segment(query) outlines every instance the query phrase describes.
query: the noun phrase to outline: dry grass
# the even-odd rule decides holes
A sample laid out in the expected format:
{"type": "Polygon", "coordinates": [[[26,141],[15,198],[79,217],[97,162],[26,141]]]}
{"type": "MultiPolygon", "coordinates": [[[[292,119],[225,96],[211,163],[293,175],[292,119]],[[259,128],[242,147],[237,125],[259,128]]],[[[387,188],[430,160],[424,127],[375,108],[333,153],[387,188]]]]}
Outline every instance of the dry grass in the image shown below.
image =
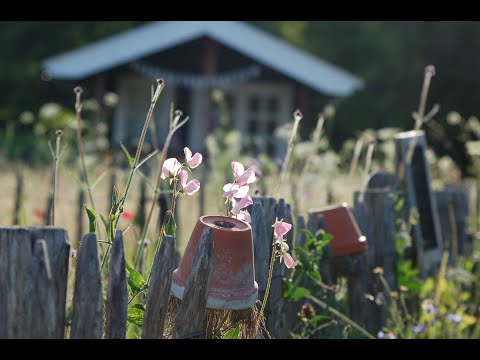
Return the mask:
{"type": "MultiPolygon", "coordinates": [[[[299,214],[305,215],[308,209],[326,205],[326,190],[329,183],[332,190],[334,203],[346,202],[352,205],[354,191],[360,188],[361,176],[351,177],[344,175],[339,175],[332,179],[327,179],[321,176],[308,175],[304,180],[297,195],[299,200],[297,209],[299,214]]],[[[78,170],[60,164],[59,171],[55,225],[66,228],[72,244],[76,249],[77,237],[79,204],[78,197],[80,186],[78,180],[78,170]]],[[[24,187],[21,225],[35,226],[42,225],[44,220],[35,213],[45,210],[50,189],[51,167],[36,169],[23,166],[21,170],[24,177],[24,187]]],[[[178,203],[177,211],[179,216],[178,241],[178,248],[182,255],[197,219],[200,215],[199,202],[199,193],[190,196],[182,197],[178,203]]],[[[0,219],[2,227],[12,225],[16,182],[15,173],[12,167],[5,167],[0,173],[0,180],[3,190],[1,197],[0,219]]],[[[110,188],[110,176],[108,173],[93,191],[93,195],[97,211],[105,215],[108,211],[110,188]]],[[[222,201],[222,190],[214,188],[208,184],[202,184],[205,188],[205,214],[218,214],[223,212],[222,201]]],[[[135,176],[132,187],[124,209],[136,213],[138,204],[140,184],[140,176],[135,176]]],[[[135,239],[140,230],[132,226],[125,235],[127,254],[129,248],[133,249],[135,239]]],[[[147,237],[153,241],[157,235],[157,227],[158,211],[156,207],[147,237]]],[[[291,189],[290,184],[293,179],[287,179],[280,194],[287,202],[292,203],[291,189]]],[[[117,185],[121,190],[128,174],[127,170],[116,170],[117,176],[117,185]]],[[[108,168],[100,163],[89,176],[94,180],[108,168]]],[[[130,222],[123,218],[119,221],[119,228],[125,229],[130,222]]],[[[88,231],[88,221],[86,215],[83,215],[83,232],[88,231]]],[[[258,179],[264,181],[267,186],[273,186],[275,179],[258,179]]],[[[151,196],[152,192],[148,188],[146,196],[151,196]]],[[[88,195],[84,200],[88,205],[88,195]]]]}

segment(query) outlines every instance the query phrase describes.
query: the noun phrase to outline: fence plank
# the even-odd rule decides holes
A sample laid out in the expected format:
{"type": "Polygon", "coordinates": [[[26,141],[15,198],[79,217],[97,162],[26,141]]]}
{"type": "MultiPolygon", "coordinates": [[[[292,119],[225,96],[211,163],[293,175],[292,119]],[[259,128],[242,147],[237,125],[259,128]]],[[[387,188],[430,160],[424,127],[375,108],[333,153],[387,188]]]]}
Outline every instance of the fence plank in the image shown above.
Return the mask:
{"type": "Polygon", "coordinates": [[[24,184],[23,180],[23,176],[20,170],[18,168],[16,171],[16,183],[15,198],[15,202],[13,218],[13,224],[15,225],[19,225],[21,216],[21,211],[23,199],[23,184],[24,184]]]}
{"type": "Polygon", "coordinates": [[[302,229],[306,229],[306,226],[305,221],[303,216],[299,215],[297,218],[295,229],[295,242],[294,246],[301,247],[305,246],[307,236],[302,232],[301,231],[302,229]]]}
{"type": "Polygon", "coordinates": [[[46,227],[33,228],[11,227],[0,228],[0,338],[60,338],[64,338],[65,308],[69,253],[70,247],[66,231],[60,228],[46,227]],[[49,266],[50,277],[46,276],[45,270],[49,266]],[[36,242],[42,243],[41,254],[36,242]],[[48,323],[41,323],[42,318],[48,318],[48,323]],[[39,323],[43,325],[43,329],[38,328],[39,323]]]}
{"type": "Polygon", "coordinates": [[[28,297],[26,291],[28,279],[28,268],[31,261],[31,250],[30,235],[27,228],[0,228],[0,338],[30,338],[30,324],[31,318],[28,310],[27,301],[28,297]]]}
{"type": "Polygon", "coordinates": [[[144,317],[142,331],[142,338],[147,339],[161,339],[163,336],[164,324],[167,311],[174,266],[175,244],[175,237],[167,235],[163,239],[159,251],[156,256],[151,271],[151,278],[147,298],[147,302],[144,317]]]}
{"type": "Polygon", "coordinates": [[[82,236],[84,232],[84,222],[83,224],[85,211],[84,205],[85,203],[85,193],[82,187],[80,187],[78,195],[78,199],[77,206],[78,204],[77,223],[77,234],[76,241],[77,247],[78,249],[78,244],[81,242],[82,236]]]}
{"type": "Polygon", "coordinates": [[[30,279],[27,285],[28,289],[27,294],[31,300],[30,315],[30,337],[38,339],[50,339],[58,337],[63,338],[63,324],[59,324],[61,332],[56,331],[56,315],[57,309],[51,295],[55,293],[55,285],[51,271],[50,257],[44,240],[37,240],[34,244],[32,260],[32,264],[29,275],[30,279]]]}
{"type": "Polygon", "coordinates": [[[458,255],[464,255],[467,242],[467,220],[469,208],[468,194],[465,189],[447,185],[446,189],[442,191],[433,191],[436,199],[440,220],[440,224],[442,232],[442,237],[444,241],[444,248],[449,250],[449,264],[455,265],[458,255]]]}
{"type": "Polygon", "coordinates": [[[125,264],[125,258],[122,231],[117,229],[112,248],[109,269],[106,308],[105,338],[110,339],[123,339],[126,335],[126,327],[128,300],[128,295],[126,275],[125,264]]]}
{"type": "Polygon", "coordinates": [[[75,339],[102,338],[103,314],[103,303],[101,278],[96,239],[95,234],[89,233],[84,236],[79,252],[77,264],[73,304],[73,315],[71,331],[71,338],[75,339]]]}
{"type": "Polygon", "coordinates": [[[270,257],[272,240],[267,237],[265,219],[265,214],[261,202],[257,202],[252,205],[251,214],[252,224],[251,222],[254,247],[255,278],[258,284],[259,300],[262,300],[265,293],[268,274],[270,257]]]}
{"type": "Polygon", "coordinates": [[[251,197],[254,203],[258,202],[262,204],[263,210],[264,210],[265,218],[266,234],[270,242],[273,238],[273,232],[274,230],[272,226],[275,221],[275,217],[277,213],[277,203],[275,198],[271,197],[251,197]]]}
{"type": "Polygon", "coordinates": [[[213,241],[210,228],[206,228],[203,232],[193,260],[192,269],[187,282],[181,305],[180,305],[175,323],[174,338],[187,338],[198,332],[202,332],[203,324],[206,312],[206,305],[214,264],[213,241]]]}
{"type": "MultiPolygon", "coordinates": [[[[395,219],[393,198],[393,194],[386,188],[381,189],[377,188],[368,190],[364,193],[363,202],[358,202],[360,192],[354,193],[355,205],[355,209],[354,214],[362,233],[366,236],[368,244],[368,260],[369,268],[367,280],[368,284],[366,291],[374,296],[385,291],[384,287],[379,280],[377,275],[373,275],[373,269],[377,267],[383,268],[384,272],[384,276],[391,289],[396,289],[396,263],[397,257],[395,247],[395,219]]],[[[367,303],[366,312],[366,325],[370,330],[377,331],[381,329],[385,324],[388,314],[388,309],[382,304],[371,301],[367,303]]]]}
{"type": "Polygon", "coordinates": [[[442,247],[442,236],[437,209],[436,201],[431,188],[431,180],[428,164],[426,157],[427,143],[424,130],[398,133],[394,136],[396,155],[396,172],[398,175],[400,188],[406,192],[406,202],[405,210],[408,217],[410,209],[415,208],[418,210],[419,218],[419,222],[413,225],[412,230],[414,245],[422,277],[434,275],[438,269],[440,264],[442,247]],[[414,145],[412,158],[410,165],[407,158],[412,143],[414,145]]]}

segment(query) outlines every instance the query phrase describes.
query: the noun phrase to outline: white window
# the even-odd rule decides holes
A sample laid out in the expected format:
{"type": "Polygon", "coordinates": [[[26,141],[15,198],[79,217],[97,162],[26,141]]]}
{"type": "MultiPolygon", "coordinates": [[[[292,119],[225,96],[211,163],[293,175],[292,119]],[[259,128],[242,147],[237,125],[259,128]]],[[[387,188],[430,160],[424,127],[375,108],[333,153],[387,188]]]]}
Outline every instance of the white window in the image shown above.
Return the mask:
{"type": "Polygon", "coordinates": [[[264,152],[271,156],[278,157],[282,157],[285,150],[285,146],[284,142],[278,140],[275,136],[275,129],[280,126],[292,120],[293,113],[292,104],[292,96],[291,87],[287,85],[273,84],[249,84],[237,86],[233,89],[226,90],[227,94],[232,97],[233,101],[232,115],[234,126],[242,132],[243,138],[243,144],[246,150],[251,152],[255,155],[264,152]]]}

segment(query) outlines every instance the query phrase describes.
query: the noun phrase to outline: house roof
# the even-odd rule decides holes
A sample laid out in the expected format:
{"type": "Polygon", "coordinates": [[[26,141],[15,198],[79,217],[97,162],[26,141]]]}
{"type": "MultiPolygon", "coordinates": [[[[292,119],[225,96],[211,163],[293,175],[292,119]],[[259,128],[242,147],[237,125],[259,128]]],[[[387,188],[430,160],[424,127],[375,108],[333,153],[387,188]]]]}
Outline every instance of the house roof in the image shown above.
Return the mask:
{"type": "Polygon", "coordinates": [[[337,97],[344,97],[363,87],[363,81],[359,78],[342,69],[314,56],[275,37],[263,31],[242,22],[230,21],[170,21],[168,22],[154,22],[107,38],[86,46],[46,59],[42,64],[43,68],[54,78],[60,79],[79,80],[116,67],[120,66],[198,38],[206,36],[251,58],[258,62],[302,83],[321,93],[337,97]]]}

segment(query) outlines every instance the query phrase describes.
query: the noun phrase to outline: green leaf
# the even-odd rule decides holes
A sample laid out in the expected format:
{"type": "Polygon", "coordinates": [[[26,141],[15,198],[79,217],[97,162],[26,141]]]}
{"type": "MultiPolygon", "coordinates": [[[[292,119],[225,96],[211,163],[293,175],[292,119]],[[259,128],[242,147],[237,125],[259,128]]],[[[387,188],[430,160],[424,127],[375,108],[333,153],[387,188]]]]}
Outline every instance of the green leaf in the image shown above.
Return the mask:
{"type": "Polygon", "coordinates": [[[313,279],[317,281],[321,281],[321,275],[319,271],[315,269],[309,269],[308,271],[307,269],[307,274],[313,279]]]}
{"type": "Polygon", "coordinates": [[[293,286],[288,290],[290,290],[286,297],[289,299],[291,299],[293,301],[297,301],[310,295],[310,291],[308,289],[301,287],[293,286]]]}
{"type": "Polygon", "coordinates": [[[398,198],[396,202],[395,200],[394,207],[394,211],[397,213],[399,213],[403,207],[405,202],[405,199],[403,198],[398,198]]]}
{"type": "Polygon", "coordinates": [[[227,339],[238,339],[238,338],[240,331],[240,324],[239,324],[234,328],[232,329],[228,332],[227,333],[224,338],[227,339]]]}
{"type": "Polygon", "coordinates": [[[127,277],[128,281],[128,284],[130,288],[130,293],[133,297],[134,296],[144,289],[146,285],[146,283],[142,275],[136,270],[126,262],[126,267],[128,271],[127,277]]]}
{"type": "Polygon", "coordinates": [[[125,154],[128,160],[128,161],[130,168],[133,168],[134,164],[134,160],[130,154],[127,148],[124,146],[122,142],[120,142],[121,147],[125,154]]]}
{"type": "Polygon", "coordinates": [[[176,236],[175,235],[177,226],[175,221],[174,218],[170,218],[170,219],[165,226],[164,233],[166,235],[176,236]]]}
{"type": "Polygon", "coordinates": [[[119,195],[118,190],[115,185],[114,187],[113,185],[112,198],[111,200],[112,206],[110,213],[112,214],[116,214],[119,205],[118,200],[119,195]]]}
{"type": "Polygon", "coordinates": [[[307,236],[307,238],[315,238],[314,234],[309,230],[307,229],[300,229],[301,232],[307,236]]]}
{"type": "Polygon", "coordinates": [[[330,319],[330,317],[325,315],[318,315],[313,318],[309,320],[309,322],[315,329],[317,326],[318,321],[322,320],[326,320],[330,319]]]}
{"type": "Polygon", "coordinates": [[[127,320],[128,322],[141,327],[143,325],[144,311],[145,311],[142,305],[140,304],[135,304],[134,306],[130,307],[129,308],[127,314],[127,320]]]}
{"type": "Polygon", "coordinates": [[[97,225],[97,215],[95,211],[91,208],[88,207],[84,204],[85,209],[87,213],[87,215],[89,219],[89,231],[90,233],[94,233],[96,231],[97,225]]]}

